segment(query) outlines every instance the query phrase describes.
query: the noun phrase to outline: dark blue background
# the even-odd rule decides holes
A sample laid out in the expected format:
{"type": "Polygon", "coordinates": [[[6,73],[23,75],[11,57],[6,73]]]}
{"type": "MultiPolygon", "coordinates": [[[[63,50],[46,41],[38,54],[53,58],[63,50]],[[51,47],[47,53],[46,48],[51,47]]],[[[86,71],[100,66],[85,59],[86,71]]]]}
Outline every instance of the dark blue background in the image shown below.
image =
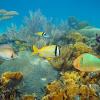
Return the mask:
{"type": "Polygon", "coordinates": [[[18,13],[19,11],[19,16],[13,17],[15,18],[8,20],[10,21],[6,21],[0,22],[0,29],[1,31],[5,29],[6,27],[7,26],[13,22],[14,23],[18,25],[19,26],[23,21],[24,16],[27,16],[29,11],[29,10],[36,11],[38,9],[40,9],[45,16],[51,18],[49,17],[53,17],[55,19],[59,19],[57,20],[63,19],[67,19],[69,15],[70,16],[75,16],[79,19],[81,20],[85,20],[89,22],[92,25],[98,27],[100,27],[100,0],[0,0],[0,9],[13,10],[17,11],[18,13]]]}

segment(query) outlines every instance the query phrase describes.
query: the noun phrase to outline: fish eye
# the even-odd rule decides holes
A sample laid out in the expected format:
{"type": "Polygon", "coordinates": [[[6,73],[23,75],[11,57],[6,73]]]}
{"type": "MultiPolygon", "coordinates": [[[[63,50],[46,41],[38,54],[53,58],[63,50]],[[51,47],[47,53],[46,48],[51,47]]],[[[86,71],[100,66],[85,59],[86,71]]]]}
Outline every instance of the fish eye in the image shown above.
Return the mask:
{"type": "Polygon", "coordinates": [[[46,35],[46,33],[42,34],[45,35],[46,35]]]}
{"type": "Polygon", "coordinates": [[[13,58],[13,54],[12,53],[11,58],[13,58]]]}

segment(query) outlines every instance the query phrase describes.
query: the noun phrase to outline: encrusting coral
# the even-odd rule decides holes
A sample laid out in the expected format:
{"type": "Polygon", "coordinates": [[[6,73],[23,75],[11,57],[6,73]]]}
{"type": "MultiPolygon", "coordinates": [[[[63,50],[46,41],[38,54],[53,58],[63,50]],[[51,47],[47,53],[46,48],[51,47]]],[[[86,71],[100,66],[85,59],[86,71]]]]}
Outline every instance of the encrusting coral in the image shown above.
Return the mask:
{"type": "Polygon", "coordinates": [[[32,95],[23,95],[21,99],[22,100],[36,100],[36,97],[32,95]]]}
{"type": "Polygon", "coordinates": [[[2,74],[0,80],[0,100],[16,100],[17,97],[18,99],[19,100],[21,95],[21,91],[19,90],[17,86],[19,85],[23,77],[23,73],[19,72],[6,72],[2,74]]]}
{"type": "MultiPolygon", "coordinates": [[[[45,96],[41,99],[44,100],[75,100],[75,98],[80,98],[80,100],[86,100],[88,98],[90,100],[99,100],[100,98],[100,97],[97,96],[97,92],[99,92],[94,89],[96,88],[91,87],[90,84],[91,83],[89,80],[87,85],[86,82],[88,80],[84,79],[88,76],[84,76],[78,72],[72,71],[74,72],[69,72],[61,73],[61,75],[60,79],[52,82],[46,86],[47,91],[45,96]]],[[[86,73],[85,75],[87,75],[86,73]]]]}
{"type": "Polygon", "coordinates": [[[23,77],[23,74],[20,72],[7,72],[3,73],[1,77],[2,83],[2,85],[6,87],[11,86],[12,88],[14,84],[15,85],[21,81],[23,77]],[[13,84],[12,86],[12,82],[14,82],[13,84]]]}
{"type": "Polygon", "coordinates": [[[81,42],[85,42],[87,39],[87,37],[80,34],[80,33],[76,31],[77,32],[70,32],[66,37],[67,41],[72,42],[70,43],[81,42]]]}

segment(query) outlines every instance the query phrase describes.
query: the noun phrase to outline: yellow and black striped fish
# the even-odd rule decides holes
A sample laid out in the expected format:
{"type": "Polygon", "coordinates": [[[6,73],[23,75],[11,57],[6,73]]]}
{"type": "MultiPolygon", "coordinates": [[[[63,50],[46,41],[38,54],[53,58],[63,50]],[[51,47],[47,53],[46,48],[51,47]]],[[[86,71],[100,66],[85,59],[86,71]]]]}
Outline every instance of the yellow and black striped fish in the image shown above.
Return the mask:
{"type": "Polygon", "coordinates": [[[40,57],[47,58],[47,59],[56,57],[60,56],[60,47],[56,45],[52,45],[48,46],[45,46],[39,49],[35,46],[33,46],[33,54],[38,54],[40,57]]]}

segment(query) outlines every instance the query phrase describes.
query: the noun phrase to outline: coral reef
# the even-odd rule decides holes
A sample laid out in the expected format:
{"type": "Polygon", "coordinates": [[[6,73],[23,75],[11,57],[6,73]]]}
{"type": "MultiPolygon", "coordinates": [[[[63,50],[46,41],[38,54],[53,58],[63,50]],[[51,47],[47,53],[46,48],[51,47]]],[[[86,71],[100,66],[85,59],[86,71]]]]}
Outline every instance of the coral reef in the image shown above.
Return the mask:
{"type": "Polygon", "coordinates": [[[36,97],[32,95],[23,95],[21,99],[22,100],[36,100],[36,97]]]}
{"type": "Polygon", "coordinates": [[[65,69],[66,67],[69,68],[71,68],[69,67],[73,65],[70,64],[70,62],[72,58],[73,49],[72,45],[67,45],[69,46],[65,45],[60,48],[61,53],[59,57],[55,57],[54,59],[50,60],[50,62],[53,66],[55,68],[59,70],[61,69],[65,69]]]}
{"type": "Polygon", "coordinates": [[[70,32],[70,33],[66,35],[66,38],[69,44],[70,43],[81,42],[85,42],[87,40],[86,36],[84,36],[78,32],[70,32]]]}
{"type": "MultiPolygon", "coordinates": [[[[59,80],[51,82],[51,83],[47,85],[46,90],[47,88],[46,96],[43,97],[42,100],[75,100],[75,98],[81,98],[79,99],[84,100],[88,98],[90,100],[92,100],[92,98],[95,100],[99,100],[100,98],[100,97],[96,96],[98,95],[96,94],[100,92],[98,91],[94,88],[91,86],[90,86],[91,84],[89,82],[91,81],[88,81],[88,83],[89,84],[85,84],[83,83],[87,82],[85,79],[87,76],[82,77],[84,76],[78,72],[64,72],[66,73],[61,73],[61,76],[59,80]]],[[[93,84],[96,82],[92,83],[93,84]]],[[[99,76],[98,77],[99,79],[99,76]]]]}
{"type": "Polygon", "coordinates": [[[4,73],[3,73],[1,77],[2,83],[3,86],[9,88],[9,87],[12,88],[16,86],[22,79],[23,78],[23,74],[20,72],[6,72],[4,73]]]}
{"type": "MultiPolygon", "coordinates": [[[[49,19],[42,14],[40,10],[39,10],[35,12],[30,11],[29,16],[25,17],[24,23],[18,28],[16,25],[12,24],[3,35],[0,36],[0,44],[11,44],[13,48],[19,56],[16,59],[12,60],[4,61],[2,64],[0,61],[0,73],[1,77],[0,82],[0,100],[6,100],[4,99],[11,100],[34,100],[38,99],[47,100],[94,100],[100,100],[100,73],[85,73],[79,72],[74,68],[73,67],[73,61],[79,56],[84,53],[88,53],[93,54],[100,57],[100,44],[96,42],[95,37],[96,33],[100,34],[100,29],[91,26],[86,22],[81,21],[77,20],[74,16],[70,17],[66,20],[59,23],[52,22],[55,20],[49,19]],[[39,49],[40,48],[47,45],[59,45],[60,49],[60,56],[52,59],[50,61],[42,58],[38,56],[33,56],[32,53],[32,45],[36,45],[39,49]],[[42,31],[51,36],[48,38],[46,38],[35,36],[35,32],[40,32],[38,31],[42,31]],[[36,96],[32,94],[35,92],[36,96]]],[[[8,19],[14,15],[18,15],[18,13],[13,11],[8,11],[1,9],[0,14],[5,13],[5,14],[9,14],[12,16],[6,15],[8,16],[3,19],[8,19]]]]}
{"type": "Polygon", "coordinates": [[[2,74],[0,80],[0,100],[14,100],[20,98],[21,94],[17,87],[20,83],[23,77],[23,74],[20,72],[6,72],[2,74]]]}
{"type": "Polygon", "coordinates": [[[42,38],[38,40],[35,44],[38,48],[40,48],[47,45],[47,41],[44,39],[42,38]]]}
{"type": "Polygon", "coordinates": [[[61,53],[59,57],[53,58],[55,59],[50,60],[50,62],[54,68],[58,69],[59,70],[63,69],[64,70],[72,70],[73,68],[73,60],[82,54],[85,53],[95,54],[96,56],[96,54],[93,49],[84,43],[82,42],[76,42],[75,44],[71,44],[62,46],[60,49],[61,53]]]}
{"type": "Polygon", "coordinates": [[[44,86],[54,80],[57,79],[58,75],[58,71],[54,70],[53,67],[48,61],[41,58],[37,56],[33,56],[32,53],[33,52],[26,51],[22,51],[24,52],[19,52],[18,55],[19,57],[13,60],[4,62],[4,63],[0,65],[0,74],[4,73],[5,72],[10,72],[8,71],[17,72],[15,71],[21,72],[23,73],[23,77],[24,77],[22,82],[21,83],[20,91],[24,94],[29,94],[36,93],[36,94],[40,100],[40,97],[44,95],[44,86]]]}
{"type": "Polygon", "coordinates": [[[92,26],[88,27],[90,26],[86,27],[82,29],[79,30],[79,31],[81,34],[86,36],[90,38],[96,37],[97,32],[100,36],[100,29],[99,28],[91,27],[92,26]]]}
{"type": "Polygon", "coordinates": [[[71,31],[71,29],[73,29],[77,30],[82,29],[90,25],[85,21],[82,21],[82,22],[78,20],[75,16],[70,16],[68,19],[68,25],[71,31]]]}
{"type": "Polygon", "coordinates": [[[84,43],[80,42],[78,42],[74,44],[74,48],[75,52],[74,50],[74,56],[77,57],[82,54],[85,53],[89,53],[93,54],[94,53],[93,49],[84,43]]]}

